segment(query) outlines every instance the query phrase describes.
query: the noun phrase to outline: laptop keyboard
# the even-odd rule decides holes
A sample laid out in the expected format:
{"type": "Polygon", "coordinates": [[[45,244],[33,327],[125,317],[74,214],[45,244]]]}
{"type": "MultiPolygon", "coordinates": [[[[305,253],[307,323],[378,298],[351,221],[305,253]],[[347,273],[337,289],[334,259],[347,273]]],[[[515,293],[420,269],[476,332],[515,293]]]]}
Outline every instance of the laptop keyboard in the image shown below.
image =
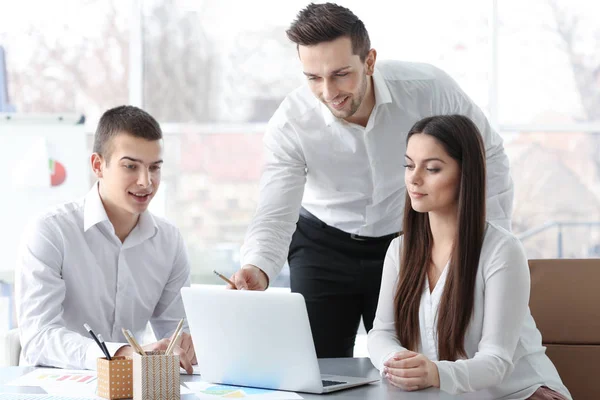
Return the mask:
{"type": "Polygon", "coordinates": [[[322,383],[323,387],[328,387],[330,386],[342,384],[346,384],[348,382],[338,381],[326,380],[322,380],[322,383]]]}

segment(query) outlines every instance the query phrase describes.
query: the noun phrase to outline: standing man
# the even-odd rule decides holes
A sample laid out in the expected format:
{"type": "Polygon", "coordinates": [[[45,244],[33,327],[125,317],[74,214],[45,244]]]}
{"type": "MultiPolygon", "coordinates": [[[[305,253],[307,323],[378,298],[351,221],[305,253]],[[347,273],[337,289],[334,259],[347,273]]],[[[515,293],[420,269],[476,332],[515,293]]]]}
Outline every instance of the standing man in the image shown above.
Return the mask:
{"type": "Polygon", "coordinates": [[[288,38],[296,44],[307,84],[288,95],[270,121],[264,140],[266,152],[266,166],[261,180],[259,204],[242,248],[242,268],[231,278],[239,289],[264,290],[281,269],[287,255],[291,276],[291,291],[304,294],[318,357],[352,357],[356,333],[362,316],[367,332],[371,329],[377,305],[383,262],[389,243],[401,229],[405,195],[403,164],[407,133],[413,124],[424,117],[441,114],[464,114],[476,123],[485,141],[488,171],[487,218],[509,229],[512,209],[513,189],[508,160],[500,136],[492,130],[483,113],[447,74],[431,65],[393,61],[376,63],[376,50],[371,48],[368,33],[363,23],[350,10],[332,3],[307,5],[287,31],[288,38]]]}

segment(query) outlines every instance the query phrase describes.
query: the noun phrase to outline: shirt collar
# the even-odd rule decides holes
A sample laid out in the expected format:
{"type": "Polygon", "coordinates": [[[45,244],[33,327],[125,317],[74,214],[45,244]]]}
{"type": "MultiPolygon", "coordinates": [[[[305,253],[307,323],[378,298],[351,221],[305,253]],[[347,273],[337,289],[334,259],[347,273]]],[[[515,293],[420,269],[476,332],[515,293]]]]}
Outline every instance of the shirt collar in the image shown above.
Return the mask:
{"type": "Polygon", "coordinates": [[[98,182],[96,182],[88,193],[85,197],[84,202],[84,233],[92,227],[104,221],[109,221],[108,217],[100,197],[98,190],[98,182]]]}
{"type": "Polygon", "coordinates": [[[378,106],[383,104],[392,103],[392,99],[390,91],[384,78],[378,68],[376,67],[373,74],[373,81],[375,92],[375,104],[374,109],[378,106]]]}
{"type": "MultiPolygon", "coordinates": [[[[373,84],[375,96],[375,104],[372,112],[374,112],[377,107],[382,104],[392,103],[392,98],[388,87],[386,83],[384,78],[378,68],[376,67],[373,74],[373,84]]],[[[341,122],[344,121],[334,116],[326,105],[322,102],[318,100],[319,102],[322,115],[327,126],[329,126],[335,122],[341,122]]]]}
{"type": "MultiPolygon", "coordinates": [[[[84,199],[84,232],[85,232],[94,226],[105,221],[111,222],[110,221],[100,197],[99,192],[99,182],[96,182],[84,199]]],[[[140,215],[137,225],[132,232],[137,231],[142,238],[150,238],[157,232],[158,226],[151,213],[147,210],[140,215]]]]}
{"type": "Polygon", "coordinates": [[[154,218],[150,212],[147,210],[140,215],[136,228],[139,229],[140,237],[142,241],[150,238],[154,236],[158,231],[158,226],[154,218]]]}

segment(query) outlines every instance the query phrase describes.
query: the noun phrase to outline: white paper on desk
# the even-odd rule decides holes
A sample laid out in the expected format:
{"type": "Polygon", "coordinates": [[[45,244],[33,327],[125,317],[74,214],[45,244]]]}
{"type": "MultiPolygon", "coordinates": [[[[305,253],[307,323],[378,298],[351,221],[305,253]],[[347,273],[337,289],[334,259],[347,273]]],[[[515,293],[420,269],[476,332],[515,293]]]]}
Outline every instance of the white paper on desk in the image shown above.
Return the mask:
{"type": "Polygon", "coordinates": [[[303,399],[301,396],[293,392],[289,392],[255,388],[236,386],[216,384],[204,382],[184,382],[190,388],[194,395],[200,399],[207,399],[230,398],[242,399],[281,400],[288,400],[303,399]]]}
{"type": "Polygon", "coordinates": [[[44,391],[50,395],[55,396],[75,398],[83,399],[98,400],[104,399],[96,395],[96,385],[92,388],[86,388],[86,392],[82,392],[81,386],[76,386],[67,384],[62,386],[56,385],[47,385],[49,386],[42,385],[41,387],[44,391]],[[76,396],[72,395],[77,392],[76,396]]]}
{"type": "Polygon", "coordinates": [[[180,395],[191,394],[193,393],[189,388],[182,383],[180,386],[180,395]]]}
{"type": "Polygon", "coordinates": [[[97,382],[97,376],[95,371],[83,370],[70,370],[51,368],[38,368],[29,373],[21,376],[14,380],[7,383],[7,385],[16,386],[60,386],[74,388],[80,392],[77,393],[89,393],[91,389],[95,393],[97,382]]]}
{"type": "MultiPolygon", "coordinates": [[[[80,387],[73,388],[67,385],[63,386],[49,385],[51,386],[40,386],[48,394],[56,396],[73,397],[74,390],[80,390],[80,387]]],[[[105,399],[96,395],[96,388],[92,392],[86,393],[78,393],[77,399],[84,399],[103,400],[105,399]]],[[[194,393],[187,387],[181,384],[180,389],[180,394],[182,395],[194,393]]]]}
{"type": "Polygon", "coordinates": [[[63,396],[56,396],[48,394],[35,394],[13,393],[6,393],[2,392],[4,393],[0,393],[0,400],[84,400],[88,400],[90,399],[85,397],[63,396]]]}

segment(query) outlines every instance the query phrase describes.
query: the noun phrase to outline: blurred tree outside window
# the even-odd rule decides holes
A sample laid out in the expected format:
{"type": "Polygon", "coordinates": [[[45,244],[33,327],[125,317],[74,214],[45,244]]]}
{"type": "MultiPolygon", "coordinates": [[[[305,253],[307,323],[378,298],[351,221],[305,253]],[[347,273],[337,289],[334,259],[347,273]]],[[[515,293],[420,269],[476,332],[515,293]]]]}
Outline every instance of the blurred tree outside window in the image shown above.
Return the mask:
{"type": "Polygon", "coordinates": [[[600,29],[596,23],[600,5],[594,2],[555,0],[537,0],[525,3],[513,0],[499,2],[500,19],[499,42],[499,107],[500,125],[508,126],[511,131],[504,134],[512,139],[504,144],[511,160],[512,175],[515,182],[515,207],[513,217],[513,231],[521,236],[529,257],[536,258],[598,256],[597,248],[600,242],[600,174],[600,29]]]}
{"type": "MultiPolygon", "coordinates": [[[[9,100],[18,112],[79,112],[87,115],[90,152],[96,118],[108,108],[129,102],[131,26],[140,21],[142,57],[137,63],[142,75],[143,107],[159,120],[165,133],[165,163],[160,200],[153,205],[180,228],[190,251],[194,281],[218,283],[209,273],[218,265],[227,273],[239,267],[239,247],[255,210],[263,159],[262,138],[267,122],[285,96],[305,81],[295,47],[287,38],[284,31],[307,1],[165,0],[141,0],[141,14],[134,12],[134,0],[58,0],[48,3],[30,0],[12,4],[10,13],[0,13],[0,44],[5,49],[9,100]]],[[[338,2],[354,11],[366,24],[379,60],[390,59],[431,63],[447,71],[486,113],[495,113],[510,161],[515,185],[514,233],[522,235],[529,257],[556,257],[559,231],[562,235],[563,256],[591,256],[600,250],[600,228],[590,225],[559,225],[566,222],[587,223],[600,220],[600,135],[594,127],[600,126],[600,29],[596,22],[600,3],[581,0],[498,0],[497,94],[493,90],[491,20],[492,1],[460,0],[453,2],[430,0],[413,3],[351,0],[338,2]],[[490,110],[492,97],[497,96],[497,110],[490,110]],[[548,129],[559,126],[565,130],[548,129]]]]}

